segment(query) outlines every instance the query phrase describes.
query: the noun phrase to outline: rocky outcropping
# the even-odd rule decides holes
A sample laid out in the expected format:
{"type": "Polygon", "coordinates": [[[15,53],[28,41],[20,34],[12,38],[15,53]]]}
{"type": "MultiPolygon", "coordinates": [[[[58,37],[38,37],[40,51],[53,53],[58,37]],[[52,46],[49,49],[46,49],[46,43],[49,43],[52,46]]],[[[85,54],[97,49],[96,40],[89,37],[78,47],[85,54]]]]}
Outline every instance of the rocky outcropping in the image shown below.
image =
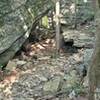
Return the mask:
{"type": "Polygon", "coordinates": [[[69,30],[64,28],[63,31],[64,40],[67,42],[71,40],[75,41],[74,42],[74,44],[73,45],[77,47],[84,47],[89,48],[93,48],[94,45],[93,44],[95,43],[95,39],[94,35],[91,35],[91,33],[83,32],[79,30],[69,30]]]}
{"type": "Polygon", "coordinates": [[[37,0],[20,0],[22,1],[18,0],[10,0],[4,1],[6,0],[1,0],[0,3],[0,64],[3,65],[8,62],[8,60],[12,58],[14,55],[19,49],[28,37],[30,32],[30,30],[34,21],[35,17],[42,13],[44,11],[49,7],[50,7],[50,3],[47,4],[46,2],[50,2],[48,0],[44,1],[41,2],[43,3],[38,3],[41,1],[37,0]],[[37,10],[37,6],[39,6],[38,8],[37,10]]]}

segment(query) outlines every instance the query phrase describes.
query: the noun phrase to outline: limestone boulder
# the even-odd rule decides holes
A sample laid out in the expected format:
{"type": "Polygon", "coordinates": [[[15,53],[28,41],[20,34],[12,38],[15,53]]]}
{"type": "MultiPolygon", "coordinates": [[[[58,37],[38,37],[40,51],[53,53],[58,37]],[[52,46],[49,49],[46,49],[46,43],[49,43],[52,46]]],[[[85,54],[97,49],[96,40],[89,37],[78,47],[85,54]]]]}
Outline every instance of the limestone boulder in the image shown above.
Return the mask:
{"type": "Polygon", "coordinates": [[[50,3],[46,3],[46,1],[50,2],[47,0],[43,1],[40,3],[41,0],[0,0],[0,64],[4,65],[4,64],[8,62],[8,60],[12,58],[14,55],[19,49],[28,37],[34,20],[36,17],[37,16],[49,7],[50,7],[50,3]],[[38,6],[38,10],[37,8],[38,6]]]}

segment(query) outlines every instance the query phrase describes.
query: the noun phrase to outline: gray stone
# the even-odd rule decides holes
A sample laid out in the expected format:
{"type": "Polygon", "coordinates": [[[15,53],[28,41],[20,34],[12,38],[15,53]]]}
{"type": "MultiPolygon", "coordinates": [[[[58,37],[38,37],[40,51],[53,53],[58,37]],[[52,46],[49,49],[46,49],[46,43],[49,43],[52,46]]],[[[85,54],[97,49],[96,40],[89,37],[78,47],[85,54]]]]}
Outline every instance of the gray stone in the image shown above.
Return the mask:
{"type": "Polygon", "coordinates": [[[4,100],[4,96],[5,97],[3,92],[1,90],[0,93],[0,100],[4,100]]]}
{"type": "MultiPolygon", "coordinates": [[[[78,30],[79,31],[75,30],[69,30],[64,28],[63,31],[64,31],[63,34],[64,38],[66,42],[72,39],[74,40],[74,46],[80,47],[84,46],[89,47],[90,45],[90,48],[92,44],[93,45],[95,40],[95,38],[88,33],[83,32],[78,30]]],[[[92,47],[93,47],[94,46],[92,46],[92,47]]]]}
{"type": "Polygon", "coordinates": [[[74,90],[69,94],[69,98],[71,99],[75,99],[76,94],[74,90]]]}
{"type": "Polygon", "coordinates": [[[85,50],[84,51],[84,62],[88,64],[89,64],[90,61],[92,56],[93,52],[94,49],[87,49],[85,50]]]}
{"type": "MultiPolygon", "coordinates": [[[[39,15],[40,13],[44,13],[41,11],[44,11],[46,6],[46,8],[47,8],[51,7],[51,3],[45,4],[43,3],[46,1],[41,1],[43,2],[38,4],[36,0],[32,1],[34,0],[27,0],[29,1],[25,0],[1,0],[0,3],[0,64],[5,65],[9,60],[9,59],[13,58],[14,55],[19,49],[25,41],[29,36],[30,31],[32,26],[34,17],[35,17],[39,15]],[[37,6],[39,6],[38,9],[36,12],[37,6]],[[33,18],[33,13],[35,13],[35,14],[33,18]],[[36,4],[38,5],[33,5],[36,4]]],[[[50,0],[46,0],[49,2],[50,2],[50,0]]]]}
{"type": "Polygon", "coordinates": [[[28,62],[25,61],[17,60],[16,63],[18,65],[24,65],[28,62]]]}
{"type": "Polygon", "coordinates": [[[40,80],[41,81],[46,82],[48,79],[45,77],[41,75],[36,75],[40,80]]]}
{"type": "Polygon", "coordinates": [[[22,61],[16,61],[17,67],[18,68],[24,71],[26,71],[28,69],[33,68],[33,63],[32,62],[22,61]]]}
{"type": "Polygon", "coordinates": [[[60,86],[61,78],[62,77],[56,76],[58,77],[53,77],[55,78],[45,83],[43,88],[44,92],[53,92],[53,93],[58,91],[60,87],[58,86],[60,86]]]}
{"type": "Polygon", "coordinates": [[[17,66],[16,62],[12,61],[9,61],[6,67],[7,70],[12,71],[17,67],[17,66]]]}
{"type": "Polygon", "coordinates": [[[68,89],[66,90],[70,91],[68,90],[75,86],[77,85],[75,84],[77,84],[79,80],[77,75],[77,71],[76,70],[72,70],[71,69],[70,74],[66,74],[64,78],[65,79],[64,83],[63,81],[62,90],[68,89]]]}
{"type": "Polygon", "coordinates": [[[51,100],[61,100],[58,98],[54,98],[51,100]]]}
{"type": "Polygon", "coordinates": [[[84,79],[83,85],[84,87],[88,87],[89,85],[88,81],[88,77],[87,75],[84,79]]]}

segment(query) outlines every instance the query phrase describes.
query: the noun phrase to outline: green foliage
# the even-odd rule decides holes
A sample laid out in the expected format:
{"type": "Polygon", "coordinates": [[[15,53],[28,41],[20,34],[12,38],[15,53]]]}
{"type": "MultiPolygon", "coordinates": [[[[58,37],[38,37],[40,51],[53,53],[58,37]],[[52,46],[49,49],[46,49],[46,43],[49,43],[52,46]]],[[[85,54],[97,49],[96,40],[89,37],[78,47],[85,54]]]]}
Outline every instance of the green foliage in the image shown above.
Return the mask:
{"type": "Polygon", "coordinates": [[[74,86],[73,85],[73,89],[77,95],[84,94],[86,93],[86,90],[83,85],[80,85],[79,83],[77,84],[74,86]]]}
{"type": "Polygon", "coordinates": [[[2,66],[4,65],[0,64],[0,70],[4,67],[2,66]]]}
{"type": "Polygon", "coordinates": [[[42,25],[47,28],[48,28],[49,25],[48,21],[48,17],[46,16],[45,15],[42,19],[42,25]]]}

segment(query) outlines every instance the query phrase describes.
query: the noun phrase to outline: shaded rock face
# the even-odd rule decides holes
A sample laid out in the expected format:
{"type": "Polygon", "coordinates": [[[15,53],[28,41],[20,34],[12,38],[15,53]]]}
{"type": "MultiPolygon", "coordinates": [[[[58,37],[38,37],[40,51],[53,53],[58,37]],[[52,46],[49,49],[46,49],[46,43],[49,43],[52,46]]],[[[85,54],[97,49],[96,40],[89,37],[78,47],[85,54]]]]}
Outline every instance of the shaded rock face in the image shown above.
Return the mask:
{"type": "MultiPolygon", "coordinates": [[[[0,0],[0,64],[2,64],[2,65],[8,62],[9,59],[13,57],[15,53],[16,53],[27,38],[28,38],[30,29],[32,25],[33,15],[32,16],[33,12],[33,11],[36,5],[34,7],[34,2],[35,4],[36,0],[32,1],[34,0],[7,0],[8,1],[4,0],[0,0]]],[[[37,12],[37,15],[41,12],[41,9],[40,7],[39,10],[40,12],[37,12]]],[[[46,5],[43,5],[42,8],[43,9],[45,8],[43,6],[44,6],[46,5]]],[[[48,6],[47,4],[46,7],[48,6]]]]}
{"type": "Polygon", "coordinates": [[[74,44],[73,45],[77,47],[82,47],[93,48],[94,46],[95,40],[95,36],[91,36],[91,34],[89,33],[79,31],[75,30],[71,30],[63,29],[64,33],[63,31],[64,40],[67,42],[71,40],[75,41],[74,42],[74,44]]]}
{"type": "Polygon", "coordinates": [[[13,57],[15,53],[20,47],[28,36],[25,35],[27,31],[28,33],[28,27],[30,27],[32,23],[32,19],[28,13],[28,12],[23,5],[25,5],[26,1],[27,0],[12,0],[4,1],[6,0],[1,0],[0,3],[0,64],[5,64],[9,59],[13,57]],[[27,21],[30,23],[25,22],[27,21]]]}

